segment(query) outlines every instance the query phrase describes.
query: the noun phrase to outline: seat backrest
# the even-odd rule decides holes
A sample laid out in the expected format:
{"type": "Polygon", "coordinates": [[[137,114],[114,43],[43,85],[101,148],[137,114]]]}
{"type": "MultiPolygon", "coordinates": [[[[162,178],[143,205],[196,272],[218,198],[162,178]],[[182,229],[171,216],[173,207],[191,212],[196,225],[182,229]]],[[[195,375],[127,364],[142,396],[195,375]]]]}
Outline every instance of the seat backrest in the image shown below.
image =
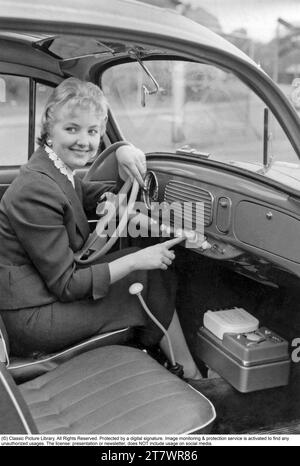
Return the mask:
{"type": "Polygon", "coordinates": [[[38,431],[27,406],[17,386],[8,371],[3,362],[0,362],[0,434],[18,434],[29,435],[38,433],[38,431]]]}

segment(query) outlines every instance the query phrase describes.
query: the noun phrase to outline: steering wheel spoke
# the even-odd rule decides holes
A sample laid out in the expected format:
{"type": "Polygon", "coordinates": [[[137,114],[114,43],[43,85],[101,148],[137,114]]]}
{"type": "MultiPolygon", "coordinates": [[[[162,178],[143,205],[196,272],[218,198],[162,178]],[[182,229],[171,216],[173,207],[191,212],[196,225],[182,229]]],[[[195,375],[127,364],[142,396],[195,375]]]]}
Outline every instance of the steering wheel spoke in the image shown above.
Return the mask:
{"type": "MultiPolygon", "coordinates": [[[[102,256],[107,253],[116,242],[123,232],[127,225],[129,219],[132,214],[139,190],[139,185],[137,180],[132,180],[128,178],[117,195],[106,203],[106,207],[107,213],[100,218],[93,233],[90,235],[83,248],[75,254],[75,258],[76,262],[82,265],[89,265],[96,262],[102,256]],[[119,221],[114,231],[109,235],[107,234],[109,227],[112,223],[116,225],[116,219],[119,212],[119,221]],[[128,192],[130,192],[129,199],[128,199],[128,192]]],[[[86,176],[85,180],[95,179],[95,174],[108,155],[116,150],[113,144],[101,154],[94,162],[86,176]]]]}

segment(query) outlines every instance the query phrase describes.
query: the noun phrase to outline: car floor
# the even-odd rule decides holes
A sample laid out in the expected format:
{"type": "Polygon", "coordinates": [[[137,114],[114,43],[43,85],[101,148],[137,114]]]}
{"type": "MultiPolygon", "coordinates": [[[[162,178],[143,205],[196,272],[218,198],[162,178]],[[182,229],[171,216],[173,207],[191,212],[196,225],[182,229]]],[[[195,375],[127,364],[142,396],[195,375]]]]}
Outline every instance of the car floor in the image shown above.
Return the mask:
{"type": "Polygon", "coordinates": [[[300,433],[300,366],[293,363],[291,373],[290,382],[288,386],[275,388],[248,393],[240,393],[224,380],[220,378],[210,379],[204,379],[199,382],[193,382],[192,386],[210,399],[215,407],[217,415],[215,423],[211,432],[216,434],[253,433],[276,431],[278,435],[300,433]]]}
{"type": "MultiPolygon", "coordinates": [[[[275,289],[244,277],[229,270],[217,261],[209,260],[190,252],[178,252],[177,257],[177,266],[179,282],[177,309],[189,346],[198,365],[205,376],[205,371],[197,350],[197,331],[202,325],[204,312],[209,309],[214,310],[235,307],[242,307],[259,319],[260,323],[278,334],[290,342],[293,338],[300,337],[300,291],[285,288],[275,289]]],[[[215,405],[217,416],[212,433],[222,434],[272,432],[276,434],[286,434],[300,433],[300,363],[291,362],[290,382],[287,386],[279,387],[247,393],[240,393],[222,378],[203,379],[192,383],[194,387],[209,398],[215,405]]]]}

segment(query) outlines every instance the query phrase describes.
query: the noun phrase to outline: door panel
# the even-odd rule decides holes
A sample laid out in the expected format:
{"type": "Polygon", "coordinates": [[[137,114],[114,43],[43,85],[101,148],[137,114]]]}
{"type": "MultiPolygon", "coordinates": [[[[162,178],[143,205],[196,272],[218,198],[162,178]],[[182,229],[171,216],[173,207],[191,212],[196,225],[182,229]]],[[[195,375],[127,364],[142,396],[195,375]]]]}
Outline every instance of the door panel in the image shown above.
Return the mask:
{"type": "Polygon", "coordinates": [[[9,186],[18,174],[19,173],[19,169],[18,167],[14,168],[9,168],[9,169],[0,167],[0,201],[4,193],[9,186]]]}

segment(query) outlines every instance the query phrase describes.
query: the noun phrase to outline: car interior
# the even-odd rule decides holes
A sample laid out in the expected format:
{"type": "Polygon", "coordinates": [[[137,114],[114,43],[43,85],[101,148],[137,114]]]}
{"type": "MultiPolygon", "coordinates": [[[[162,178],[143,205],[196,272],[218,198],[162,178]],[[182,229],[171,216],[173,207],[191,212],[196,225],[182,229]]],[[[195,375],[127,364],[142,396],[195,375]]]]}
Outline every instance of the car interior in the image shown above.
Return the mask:
{"type": "MultiPolygon", "coordinates": [[[[187,382],[169,372],[163,365],[159,351],[149,354],[130,344],[131,328],[126,328],[103,335],[97,335],[57,354],[33,354],[31,358],[17,358],[9,351],[9,340],[4,324],[0,321],[1,346],[0,351],[0,433],[189,434],[208,433],[219,434],[300,433],[300,368],[295,356],[300,329],[299,289],[300,255],[297,241],[300,231],[298,156],[282,125],[279,110],[219,58],[218,64],[204,58],[196,62],[163,47],[134,44],[130,41],[83,39],[77,37],[0,33],[1,47],[10,58],[10,63],[0,56],[0,110],[9,120],[0,132],[2,147],[0,155],[0,194],[1,198],[25,161],[21,148],[28,147],[28,155],[34,151],[41,110],[53,87],[69,75],[91,80],[102,88],[110,104],[109,122],[96,161],[89,167],[78,171],[78,176],[113,183],[118,173],[113,143],[125,139],[145,151],[147,158],[146,190],[137,194],[137,199],[145,204],[146,217],[156,216],[156,205],[169,204],[174,208],[170,218],[154,217],[159,229],[149,238],[149,224],[139,224],[141,236],[120,238],[112,248],[143,247],[176,236],[180,228],[187,240],[176,248],[176,269],[178,288],[176,307],[190,350],[203,376],[201,380],[187,382]],[[257,320],[257,326],[248,332],[257,335],[248,339],[246,329],[236,333],[246,349],[243,360],[268,345],[273,349],[264,359],[246,364],[236,375],[237,360],[221,349],[221,342],[207,336],[203,325],[209,311],[230,311],[241,308],[257,320]],[[192,207],[184,212],[185,225],[179,223],[183,205],[196,202],[203,207],[198,217],[192,207]],[[18,142],[12,155],[10,144],[12,135],[18,142]]],[[[98,216],[92,211],[89,217],[91,232],[95,231],[98,216]]],[[[239,345],[237,341],[229,340],[230,345],[239,345]]]]}

